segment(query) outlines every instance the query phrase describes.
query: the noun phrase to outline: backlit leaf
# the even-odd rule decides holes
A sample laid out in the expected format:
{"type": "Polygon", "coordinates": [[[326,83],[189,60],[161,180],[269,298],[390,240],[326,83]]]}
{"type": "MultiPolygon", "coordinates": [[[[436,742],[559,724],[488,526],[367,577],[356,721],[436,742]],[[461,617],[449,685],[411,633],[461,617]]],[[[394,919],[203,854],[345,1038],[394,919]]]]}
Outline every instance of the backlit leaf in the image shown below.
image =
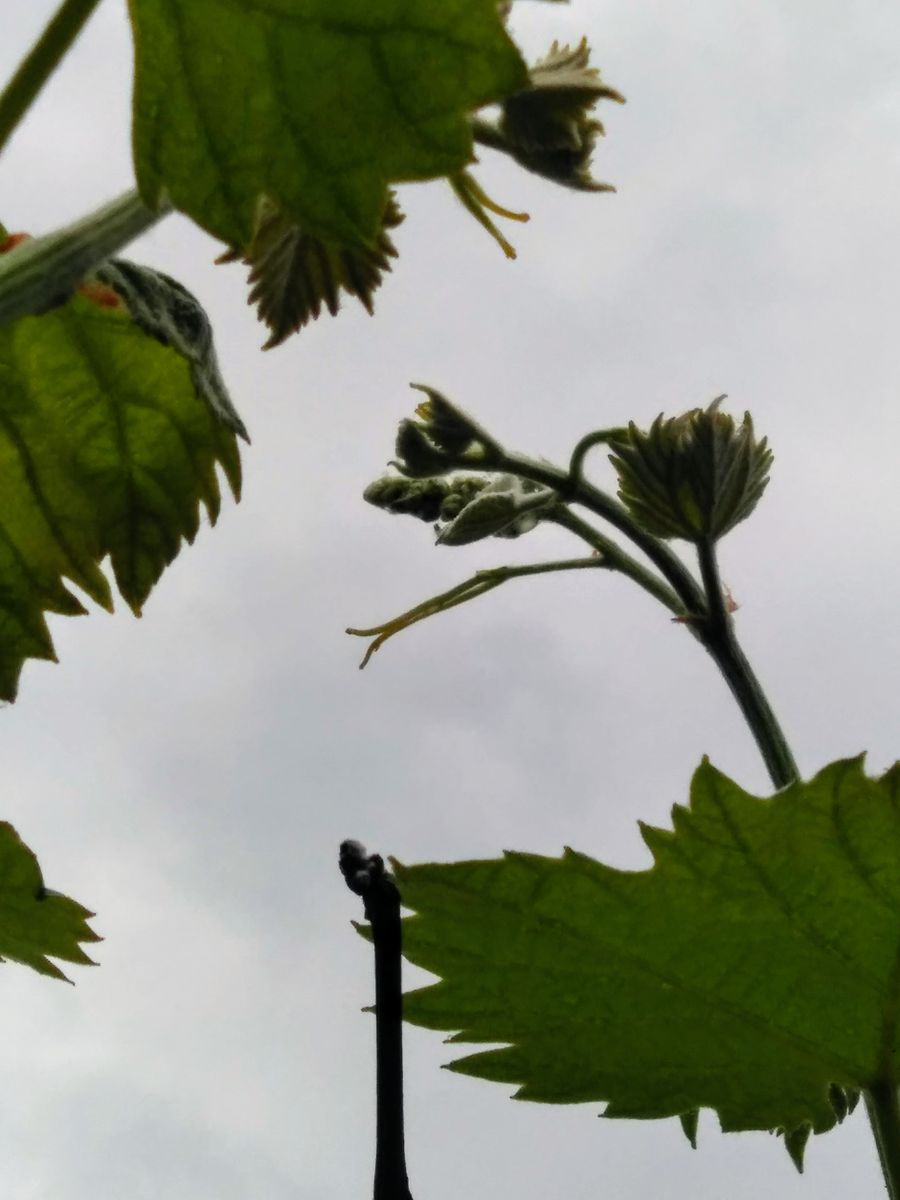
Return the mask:
{"type": "Polygon", "coordinates": [[[217,466],[223,470],[236,497],[241,484],[236,435],[244,432],[218,374],[207,319],[193,297],[171,279],[126,263],[110,263],[69,302],[42,315],[24,318],[0,329],[0,699],[14,700],[22,665],[27,658],[56,659],[44,613],[80,614],[86,610],[64,582],[68,578],[104,608],[112,609],[111,588],[99,564],[108,556],[119,592],[137,615],[165,567],[175,558],[183,540],[192,541],[199,528],[201,503],[214,523],[221,505],[217,466]]]}
{"type": "Polygon", "coordinates": [[[655,865],[638,873],[616,870],[569,850],[559,859],[509,853],[501,860],[396,868],[403,904],[416,912],[404,925],[404,949],[411,961],[442,977],[440,982],[406,996],[405,1015],[416,1024],[456,1032],[453,1041],[506,1044],[455,1062],[454,1071],[517,1085],[519,1098],[555,1102],[607,1101],[610,1116],[650,1118],[689,1114],[702,1106],[717,1110],[724,1129],[786,1129],[797,1162],[805,1125],[823,1132],[847,1111],[846,1097],[898,1073],[900,1048],[900,769],[874,781],[864,775],[861,759],[834,763],[809,782],[793,785],[771,798],[754,798],[706,763],[695,773],[689,806],[673,809],[674,831],[643,830],[655,865]]]}
{"type": "Polygon", "coordinates": [[[260,202],[268,202],[285,222],[310,235],[348,246],[376,244],[390,182],[434,179],[462,169],[473,157],[469,112],[526,84],[526,66],[503,28],[496,0],[190,0],[129,0],[136,50],[134,149],[138,184],[146,202],[155,207],[163,195],[227,245],[245,251],[252,241],[260,202]]]}

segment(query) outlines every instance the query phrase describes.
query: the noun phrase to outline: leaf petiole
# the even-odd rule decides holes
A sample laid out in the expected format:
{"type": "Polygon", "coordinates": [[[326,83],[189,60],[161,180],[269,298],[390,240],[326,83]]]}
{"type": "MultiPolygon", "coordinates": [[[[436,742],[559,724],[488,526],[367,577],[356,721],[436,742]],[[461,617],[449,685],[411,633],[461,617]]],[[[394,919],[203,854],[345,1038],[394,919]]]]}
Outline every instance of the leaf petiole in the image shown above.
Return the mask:
{"type": "Polygon", "coordinates": [[[59,8],[0,95],[0,152],[2,150],[47,82],[77,38],[85,24],[99,4],[99,0],[63,0],[59,8]]]}
{"type": "Polygon", "coordinates": [[[131,190],[72,224],[45,236],[28,240],[0,257],[0,326],[27,315],[39,314],[64,301],[93,269],[153,225],[171,210],[167,203],[154,212],[145,205],[136,191],[131,190]]]}

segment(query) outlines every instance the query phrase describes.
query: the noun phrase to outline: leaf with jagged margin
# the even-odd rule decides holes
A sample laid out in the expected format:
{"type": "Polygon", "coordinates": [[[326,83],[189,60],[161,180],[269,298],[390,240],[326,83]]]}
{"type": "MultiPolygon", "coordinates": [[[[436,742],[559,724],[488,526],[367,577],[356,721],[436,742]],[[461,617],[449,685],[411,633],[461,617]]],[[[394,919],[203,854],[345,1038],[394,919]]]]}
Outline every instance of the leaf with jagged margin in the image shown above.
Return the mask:
{"type": "Polygon", "coordinates": [[[164,195],[210,233],[243,252],[251,245],[260,201],[268,201],[284,220],[310,235],[348,246],[375,245],[390,183],[437,178],[459,171],[473,158],[469,112],[522,88],[528,80],[526,66],[502,25],[496,0],[282,0],[190,0],[128,0],[135,40],[134,157],[139,188],[146,202],[155,208],[164,195]]]}
{"type": "Polygon", "coordinates": [[[397,252],[389,233],[404,220],[392,191],[388,199],[379,234],[373,246],[345,247],[307,234],[268,205],[262,205],[253,243],[244,255],[233,249],[216,260],[225,264],[241,258],[250,266],[248,303],[255,304],[259,318],[269,328],[270,334],[263,350],[275,348],[312,319],[318,318],[323,303],[333,317],[339,312],[341,291],[359,300],[371,316],[374,311],[374,295],[397,252]]]}
{"type": "Polygon", "coordinates": [[[221,505],[217,466],[221,467],[237,499],[240,488],[240,461],[235,436],[244,432],[218,373],[207,319],[197,301],[176,282],[147,269],[113,261],[71,301],[40,316],[24,318],[0,330],[0,700],[14,700],[23,663],[28,658],[56,660],[44,612],[78,615],[87,610],[63,582],[67,577],[103,608],[112,609],[111,588],[99,564],[108,554],[118,589],[136,616],[165,567],[199,531],[201,503],[214,523],[221,505]]]}
{"type": "Polygon", "coordinates": [[[689,806],[673,808],[674,831],[642,829],[655,863],[648,871],[620,871],[568,850],[558,859],[515,853],[498,860],[395,868],[403,904],[416,912],[404,924],[404,951],[411,961],[442,979],[405,997],[405,1016],[418,1025],[457,1032],[451,1041],[507,1044],[454,1062],[453,1071],[519,1086],[518,1098],[551,1102],[607,1101],[606,1116],[650,1118],[683,1115],[705,1106],[716,1110],[724,1129],[828,1130],[842,1114],[832,1099],[894,1077],[900,1065],[900,767],[871,780],[858,759],[833,763],[809,782],[792,785],[770,799],[753,797],[705,762],[694,775],[689,806]]]}
{"type": "Polygon", "coordinates": [[[73,900],[46,888],[36,856],[22,841],[14,828],[6,822],[0,822],[0,961],[11,960],[31,967],[41,974],[66,981],[67,977],[51,959],[82,965],[95,965],[81,947],[81,943],[95,943],[103,940],[87,925],[87,919],[95,915],[73,900]]]}
{"type": "Polygon", "coordinates": [[[528,169],[575,190],[600,192],[616,190],[611,185],[594,180],[590,173],[591,161],[598,137],[605,134],[603,124],[592,114],[596,103],[602,99],[624,103],[624,97],[602,81],[598,70],[590,65],[590,52],[586,37],[573,48],[554,41],[548,54],[531,68],[529,87],[503,101],[499,126],[505,143],[515,160],[528,169]]]}

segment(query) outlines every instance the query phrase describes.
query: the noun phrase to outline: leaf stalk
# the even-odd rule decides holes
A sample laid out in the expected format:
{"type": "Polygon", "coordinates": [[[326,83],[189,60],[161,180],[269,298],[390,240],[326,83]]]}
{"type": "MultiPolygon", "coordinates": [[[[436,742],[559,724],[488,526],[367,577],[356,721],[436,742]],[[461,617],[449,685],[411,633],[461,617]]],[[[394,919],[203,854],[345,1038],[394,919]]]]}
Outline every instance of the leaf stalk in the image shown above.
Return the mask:
{"type": "Polygon", "coordinates": [[[98,5],[100,0],[64,0],[20,65],[0,96],[0,153],[41,91],[79,35],[83,27],[98,5]]]}
{"type": "Polygon", "coordinates": [[[26,241],[0,258],[0,326],[24,316],[42,313],[64,301],[93,269],[153,225],[171,210],[168,204],[154,212],[145,205],[135,190],[130,190],[76,222],[45,236],[26,241]]]}

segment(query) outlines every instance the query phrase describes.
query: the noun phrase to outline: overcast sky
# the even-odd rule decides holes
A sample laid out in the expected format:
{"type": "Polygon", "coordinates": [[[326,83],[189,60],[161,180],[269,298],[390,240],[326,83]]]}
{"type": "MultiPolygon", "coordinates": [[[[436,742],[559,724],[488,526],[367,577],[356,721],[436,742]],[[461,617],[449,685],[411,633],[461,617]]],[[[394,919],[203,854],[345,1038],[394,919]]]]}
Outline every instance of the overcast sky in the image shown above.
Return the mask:
{"type": "MultiPolygon", "coordinates": [[[[224,374],[254,440],[245,457],[245,495],[166,572],[139,622],[125,611],[50,621],[61,664],[27,664],[18,703],[2,712],[3,811],[38,854],[48,883],[97,910],[99,970],[77,970],[74,989],[4,966],[0,1149],[6,1193],[18,1199],[348,1200],[371,1195],[373,1124],[370,954],[348,925],[360,912],[335,870],[337,843],[349,835],[407,862],[491,855],[506,847],[556,854],[565,843],[624,867],[648,865],[636,819],[664,825],[704,752],[747,788],[766,790],[765,772],[721,680],[692,639],[627,582],[598,573],[521,582],[397,638],[360,674],[361,645],[341,630],[386,618],[488,564],[577,553],[560,531],[467,549],[433,548],[427,527],[367,508],[359,495],[391,455],[395,425],[414,405],[410,379],[441,387],[514,448],[562,460],[584,431],[705,403],[724,390],[738,411],[749,408],[776,451],[774,478],[758,512],[722,546],[723,573],[740,605],[738,628],[806,772],[865,748],[878,771],[898,755],[897,393],[900,376],[900,9],[888,0],[734,0],[658,1],[517,5],[513,26],[530,55],[587,31],[605,76],[629,101],[610,108],[595,174],[618,185],[617,196],[575,196],[485,157],[479,177],[497,201],[532,212],[531,224],[509,230],[520,257],[510,264],[441,184],[402,189],[401,259],[371,319],[356,305],[265,355],[239,267],[213,268],[218,246],[177,217],[165,221],[128,254],[179,276],[212,314],[224,374]]],[[[409,1168],[416,1200],[682,1197],[703,1200],[881,1195],[874,1150],[862,1114],[810,1146],[803,1180],[768,1134],[723,1137],[708,1113],[694,1154],[675,1123],[598,1122],[599,1105],[548,1108],[509,1102],[507,1089],[438,1071],[453,1054],[434,1034],[408,1033],[409,1168]]],[[[123,0],[107,0],[1,161],[0,218],[11,229],[45,233],[131,185],[128,96],[132,68],[123,0]]],[[[5,3],[0,65],[6,77],[56,5],[5,3]]]]}

